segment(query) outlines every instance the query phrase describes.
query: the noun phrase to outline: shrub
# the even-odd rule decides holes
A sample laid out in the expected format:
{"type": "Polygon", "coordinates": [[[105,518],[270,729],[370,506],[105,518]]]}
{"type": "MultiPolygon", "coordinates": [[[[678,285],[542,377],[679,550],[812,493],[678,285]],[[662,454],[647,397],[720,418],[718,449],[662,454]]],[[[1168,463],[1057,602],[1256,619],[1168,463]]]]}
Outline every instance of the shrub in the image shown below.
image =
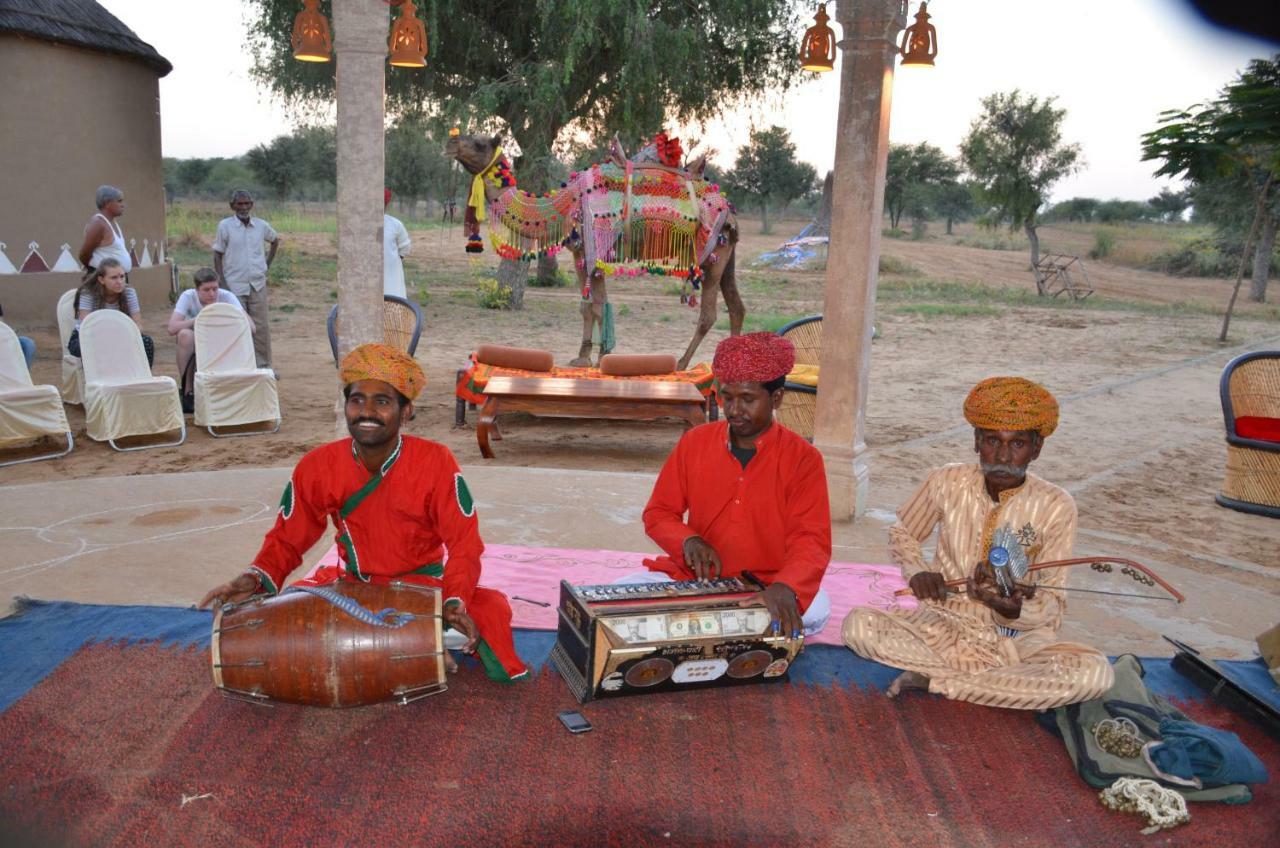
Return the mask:
{"type": "Polygon", "coordinates": [[[512,292],[510,288],[501,284],[496,278],[485,278],[478,282],[475,294],[476,302],[483,308],[496,310],[510,308],[512,292]]]}
{"type": "Polygon", "coordinates": [[[905,276],[919,276],[921,273],[918,269],[906,262],[895,257],[882,254],[879,258],[879,272],[885,274],[893,274],[905,276]]]}
{"type": "Polygon", "coordinates": [[[1093,247],[1089,251],[1088,255],[1090,259],[1099,260],[1110,256],[1114,251],[1116,247],[1116,239],[1114,234],[1108,231],[1100,230],[1095,233],[1095,239],[1093,247]]]}

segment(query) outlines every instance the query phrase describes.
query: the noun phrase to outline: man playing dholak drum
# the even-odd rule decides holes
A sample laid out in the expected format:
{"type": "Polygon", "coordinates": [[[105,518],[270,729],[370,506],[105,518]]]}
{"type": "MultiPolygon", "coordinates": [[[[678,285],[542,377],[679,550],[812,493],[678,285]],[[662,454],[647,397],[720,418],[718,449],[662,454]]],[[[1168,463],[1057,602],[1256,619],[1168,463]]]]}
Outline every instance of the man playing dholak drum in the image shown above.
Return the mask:
{"type": "Polygon", "coordinates": [[[887,691],[894,697],[904,688],[923,688],[950,698],[1006,708],[1046,709],[1099,697],[1114,682],[1112,669],[1104,655],[1085,645],[1056,641],[1066,604],[1058,589],[1066,584],[1066,568],[1039,570],[1035,575],[1046,575],[1039,585],[1016,583],[1007,598],[998,588],[996,574],[988,561],[994,538],[1020,548],[1028,564],[1072,557],[1077,520],[1076,504],[1068,493],[1026,471],[1058,424],[1058,403],[1044,387],[1020,377],[993,377],[974,386],[964,403],[964,416],[974,427],[978,464],[950,464],[934,470],[898,512],[898,521],[889,529],[889,551],[920,602],[913,612],[885,612],[868,608],[855,608],[845,619],[842,635],[847,646],[864,657],[906,670],[887,691]],[[938,538],[933,564],[925,564],[921,546],[937,526],[938,538]],[[945,581],[967,579],[966,592],[951,593],[945,581]]]}
{"type": "Polygon", "coordinates": [[[771,333],[754,333],[727,338],[718,345],[712,363],[725,420],[701,425],[687,432],[664,464],[642,517],[648,534],[667,554],[644,563],[651,571],[623,578],[620,583],[702,579],[751,573],[768,587],[753,600],[766,604],[772,616],[774,632],[793,638],[820,631],[830,615],[830,599],[818,588],[831,557],[831,523],[822,455],[801,437],[772,420],[783,395],[785,378],[794,364],[794,347],[790,341],[771,333]]]}
{"type": "Polygon", "coordinates": [[[300,565],[302,556],[318,539],[332,517],[342,565],[321,568],[298,584],[323,585],[343,580],[384,584],[400,580],[439,588],[444,596],[443,623],[466,637],[465,650],[477,654],[490,678],[507,682],[528,673],[514,649],[509,601],[501,592],[478,586],[483,548],[474,502],[454,457],[445,445],[400,433],[413,414],[412,402],[425,385],[425,374],[412,357],[384,344],[365,344],[352,351],[341,363],[339,376],[344,386],[345,414],[351,436],[310,451],[297,465],[283,496],[276,522],[247,572],[211,591],[199,604],[238,602],[260,592],[276,594],[287,576],[300,565]]]}

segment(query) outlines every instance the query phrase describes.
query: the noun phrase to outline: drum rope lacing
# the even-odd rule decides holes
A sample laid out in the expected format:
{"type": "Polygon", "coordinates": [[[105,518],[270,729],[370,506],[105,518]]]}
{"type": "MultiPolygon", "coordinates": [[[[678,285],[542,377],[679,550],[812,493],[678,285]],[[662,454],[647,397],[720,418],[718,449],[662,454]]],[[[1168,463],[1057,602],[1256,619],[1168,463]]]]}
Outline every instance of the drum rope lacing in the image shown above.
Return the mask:
{"type": "Polygon", "coordinates": [[[327,601],[359,621],[374,626],[392,628],[400,628],[417,617],[409,612],[400,612],[393,608],[386,608],[376,613],[362,606],[354,599],[329,588],[314,586],[294,586],[286,588],[282,594],[297,592],[304,592],[327,601]]]}

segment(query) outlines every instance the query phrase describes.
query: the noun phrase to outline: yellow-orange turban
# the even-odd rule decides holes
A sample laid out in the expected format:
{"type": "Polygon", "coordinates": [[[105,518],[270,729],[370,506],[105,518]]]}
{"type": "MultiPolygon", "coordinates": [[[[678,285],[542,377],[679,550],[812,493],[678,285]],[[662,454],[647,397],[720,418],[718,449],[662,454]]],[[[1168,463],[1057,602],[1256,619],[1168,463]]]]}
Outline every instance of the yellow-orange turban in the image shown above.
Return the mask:
{"type": "Polygon", "coordinates": [[[340,380],[344,386],[363,380],[376,380],[388,383],[411,401],[417,397],[425,386],[426,378],[420,366],[411,356],[393,347],[379,343],[368,343],[355,348],[342,360],[339,371],[340,380]]]}
{"type": "Polygon", "coordinates": [[[976,428],[992,430],[1021,431],[1037,431],[1041,437],[1048,437],[1056,429],[1059,418],[1058,402],[1049,391],[1039,384],[1021,377],[1000,376],[986,379],[978,383],[968,394],[963,406],[965,419],[976,428]]]}

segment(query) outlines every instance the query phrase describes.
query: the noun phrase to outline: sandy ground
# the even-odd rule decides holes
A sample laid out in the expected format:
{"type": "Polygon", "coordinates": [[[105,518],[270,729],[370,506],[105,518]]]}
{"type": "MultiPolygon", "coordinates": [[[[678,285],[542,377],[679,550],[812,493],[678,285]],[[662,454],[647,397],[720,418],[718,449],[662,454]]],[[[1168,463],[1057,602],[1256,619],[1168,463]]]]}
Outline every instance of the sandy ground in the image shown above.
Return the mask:
{"type": "MultiPolygon", "coordinates": [[[[972,457],[972,436],[960,417],[960,403],[971,384],[994,373],[1019,373],[1046,383],[1062,401],[1063,420],[1034,470],[1074,492],[1081,511],[1081,545],[1228,578],[1243,592],[1280,596],[1280,522],[1221,509],[1212,502],[1226,461],[1217,383],[1223,366],[1237,352],[1280,346],[1280,325],[1273,306],[1243,306],[1225,347],[1215,341],[1220,318],[1195,312],[1101,309],[1105,301],[1225,303],[1227,284],[1219,280],[1180,279],[1092,262],[1087,271],[1099,295],[1082,308],[1011,307],[998,315],[922,316],[884,305],[876,321],[882,334],[874,344],[867,423],[873,515],[885,518],[933,465],[972,457]]],[[[194,428],[182,447],[120,455],[84,436],[82,410],[67,407],[78,445],[65,459],[0,469],[2,486],[110,476],[292,465],[307,449],[335,436],[336,378],[324,328],[335,282],[298,275],[272,292],[272,334],[285,424],[277,435],[217,440],[194,428]]],[[[457,232],[416,231],[411,266],[433,272],[425,292],[425,327],[418,354],[430,381],[410,431],[448,444],[466,465],[481,462],[472,429],[454,429],[453,374],[479,342],[499,342],[550,349],[561,364],[576,354],[580,332],[576,292],[569,288],[528,290],[523,312],[482,310],[474,300],[475,275],[492,263],[492,254],[469,260],[457,232]]],[[[679,423],[639,424],[538,420],[516,415],[505,421],[496,459],[487,464],[604,471],[655,472],[681,431],[679,423]]],[[[612,285],[620,351],[681,353],[697,316],[659,283],[634,279],[612,285]]],[[[884,240],[883,251],[935,279],[1033,288],[1024,254],[947,245],[884,240]]],[[[823,274],[815,272],[741,272],[743,296],[749,312],[798,315],[821,311],[823,274]]],[[[168,305],[146,303],[145,324],[158,343],[156,373],[175,375],[174,350],[164,331],[168,305]]],[[[37,382],[58,383],[57,336],[50,330],[34,330],[40,351],[32,373],[37,382]]],[[[337,254],[331,234],[286,235],[286,251],[330,260],[337,254]]],[[[778,245],[780,236],[760,236],[748,222],[741,249],[746,260],[778,245]]],[[[707,360],[725,331],[716,329],[705,340],[697,358],[707,360]]],[[[1274,621],[1258,620],[1257,633],[1274,621]]]]}

